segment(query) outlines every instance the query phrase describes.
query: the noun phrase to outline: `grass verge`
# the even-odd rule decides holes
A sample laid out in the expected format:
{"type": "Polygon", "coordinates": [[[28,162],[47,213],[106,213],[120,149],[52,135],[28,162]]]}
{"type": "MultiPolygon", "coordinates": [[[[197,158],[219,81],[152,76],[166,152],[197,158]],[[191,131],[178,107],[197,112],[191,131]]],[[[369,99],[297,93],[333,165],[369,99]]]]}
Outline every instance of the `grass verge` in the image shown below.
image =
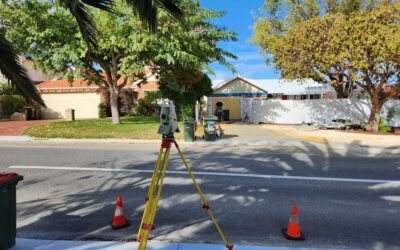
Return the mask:
{"type": "MultiPolygon", "coordinates": [[[[110,118],[100,119],[69,121],[56,122],[44,125],[41,125],[30,127],[24,130],[24,134],[34,137],[41,138],[89,138],[104,139],[108,138],[123,139],[159,139],[162,137],[157,132],[159,125],[158,119],[153,117],[121,117],[121,124],[112,124],[110,118]]],[[[179,122],[179,127],[181,132],[175,134],[176,139],[183,139],[183,122],[179,122]]]]}

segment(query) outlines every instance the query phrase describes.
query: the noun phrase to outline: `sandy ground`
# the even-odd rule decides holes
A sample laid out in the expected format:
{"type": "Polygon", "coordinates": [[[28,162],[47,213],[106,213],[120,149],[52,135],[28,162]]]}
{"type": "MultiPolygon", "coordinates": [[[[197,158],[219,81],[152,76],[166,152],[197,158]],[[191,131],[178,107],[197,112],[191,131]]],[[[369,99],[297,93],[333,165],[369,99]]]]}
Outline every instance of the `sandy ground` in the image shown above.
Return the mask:
{"type": "Polygon", "coordinates": [[[265,124],[261,127],[270,133],[293,140],[298,140],[321,143],[326,144],[355,144],[373,146],[400,147],[400,135],[381,134],[383,135],[367,134],[357,133],[349,131],[327,130],[316,130],[312,131],[302,130],[301,126],[287,125],[279,125],[265,124]]]}

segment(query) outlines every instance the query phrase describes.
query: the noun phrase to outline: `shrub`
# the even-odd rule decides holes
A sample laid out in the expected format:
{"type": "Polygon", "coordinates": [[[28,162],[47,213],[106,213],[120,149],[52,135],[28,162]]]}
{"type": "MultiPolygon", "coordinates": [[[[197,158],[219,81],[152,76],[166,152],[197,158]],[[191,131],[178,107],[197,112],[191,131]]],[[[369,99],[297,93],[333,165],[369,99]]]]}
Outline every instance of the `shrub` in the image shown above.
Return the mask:
{"type": "Polygon", "coordinates": [[[139,103],[134,112],[136,115],[149,116],[154,116],[158,115],[160,111],[160,107],[158,104],[148,103],[143,100],[139,100],[139,103]]]}
{"type": "Polygon", "coordinates": [[[147,92],[145,97],[144,98],[144,99],[138,101],[138,105],[135,109],[135,110],[131,112],[137,115],[150,116],[156,116],[158,115],[160,111],[160,107],[157,103],[157,99],[161,99],[161,93],[158,91],[153,91],[151,92],[147,92]]]}
{"type": "Polygon", "coordinates": [[[182,104],[183,105],[178,105],[176,109],[177,115],[177,117],[179,121],[188,120],[192,120],[194,117],[194,106],[189,104],[184,105],[182,104]]]}
{"type": "MultiPolygon", "coordinates": [[[[119,95],[118,102],[118,111],[120,116],[122,116],[129,115],[135,100],[136,99],[134,91],[130,89],[122,89],[119,95]]],[[[104,117],[110,117],[111,115],[110,95],[110,91],[106,89],[102,89],[101,88],[100,93],[102,96],[102,102],[106,107],[106,115],[108,115],[104,117]]],[[[100,104],[99,107],[99,117],[101,117],[100,114],[100,104]]]]}
{"type": "Polygon", "coordinates": [[[108,108],[106,104],[102,103],[101,102],[98,106],[98,114],[99,118],[107,118],[108,116],[108,108]]]}
{"type": "Polygon", "coordinates": [[[135,97],[135,92],[131,89],[122,89],[120,93],[118,101],[119,103],[118,105],[119,109],[119,113],[122,117],[123,116],[129,115],[132,109],[134,103],[135,97]]]}
{"type": "Polygon", "coordinates": [[[0,95],[18,95],[18,91],[16,90],[15,86],[10,84],[4,83],[0,83],[0,95]]]}
{"type": "Polygon", "coordinates": [[[3,100],[2,103],[2,110],[4,114],[4,115],[9,116],[16,112],[20,110],[25,103],[21,98],[9,95],[6,95],[3,100]]]}
{"type": "Polygon", "coordinates": [[[390,132],[391,130],[391,128],[385,125],[385,123],[383,119],[381,119],[378,125],[378,131],[383,132],[390,132]]]}

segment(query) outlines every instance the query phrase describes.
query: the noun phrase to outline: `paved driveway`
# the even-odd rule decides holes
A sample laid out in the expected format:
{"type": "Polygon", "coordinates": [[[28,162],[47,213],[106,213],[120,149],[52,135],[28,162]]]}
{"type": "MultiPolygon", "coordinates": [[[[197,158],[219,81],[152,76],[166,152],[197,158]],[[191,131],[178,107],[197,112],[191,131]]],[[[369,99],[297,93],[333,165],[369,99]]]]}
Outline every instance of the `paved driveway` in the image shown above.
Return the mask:
{"type": "Polygon", "coordinates": [[[0,122],[0,136],[15,136],[22,135],[25,128],[30,127],[34,125],[51,123],[52,122],[58,121],[58,119],[52,119],[50,120],[40,120],[20,121],[6,121],[0,122]]]}
{"type": "Polygon", "coordinates": [[[287,136],[283,136],[279,131],[270,130],[263,127],[263,125],[256,124],[252,124],[237,122],[229,124],[221,124],[224,131],[223,139],[239,140],[252,141],[256,140],[265,141],[285,141],[289,138],[287,136]]]}

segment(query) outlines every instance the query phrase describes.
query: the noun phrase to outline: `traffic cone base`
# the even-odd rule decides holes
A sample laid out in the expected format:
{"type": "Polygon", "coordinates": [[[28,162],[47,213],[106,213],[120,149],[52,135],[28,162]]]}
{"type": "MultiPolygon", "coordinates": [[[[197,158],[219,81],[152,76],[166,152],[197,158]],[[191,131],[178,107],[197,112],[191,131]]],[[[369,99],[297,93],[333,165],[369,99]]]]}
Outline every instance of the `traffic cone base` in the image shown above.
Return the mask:
{"type": "Polygon", "coordinates": [[[302,241],[306,240],[305,239],[304,235],[300,232],[300,236],[296,237],[291,236],[287,234],[287,229],[283,229],[282,232],[286,239],[291,240],[302,241]]]}
{"type": "Polygon", "coordinates": [[[113,224],[111,225],[112,229],[115,229],[113,230],[124,228],[130,226],[130,225],[129,221],[125,219],[125,224],[121,225],[113,225],[113,224]]]}

